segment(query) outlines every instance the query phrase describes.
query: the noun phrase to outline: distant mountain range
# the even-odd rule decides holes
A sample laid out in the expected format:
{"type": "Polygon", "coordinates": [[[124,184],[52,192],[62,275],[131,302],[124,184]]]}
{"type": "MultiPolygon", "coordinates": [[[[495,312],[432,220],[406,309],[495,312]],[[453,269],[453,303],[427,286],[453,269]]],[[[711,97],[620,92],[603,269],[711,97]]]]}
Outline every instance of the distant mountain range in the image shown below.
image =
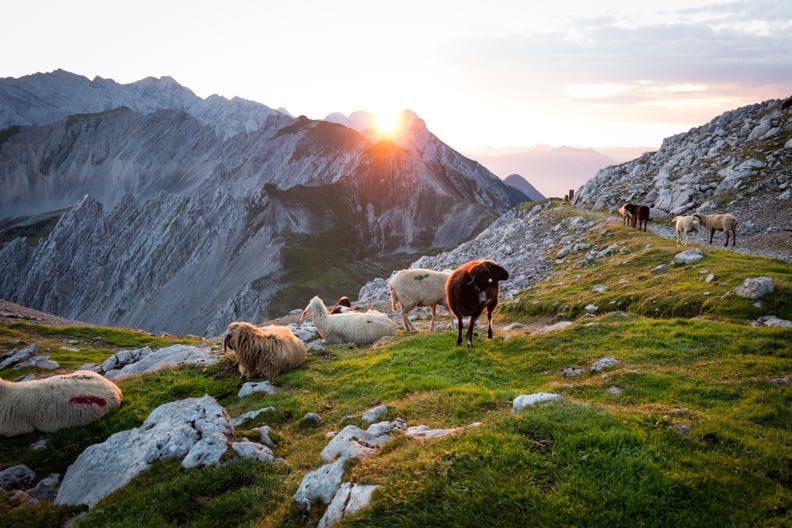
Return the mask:
{"type": "Polygon", "coordinates": [[[36,309],[98,324],[121,325],[156,331],[217,335],[234,319],[257,321],[303,307],[315,293],[330,301],[343,294],[354,295],[366,280],[388,272],[419,256],[454,246],[469,239],[526,197],[478,163],[459,154],[434,136],[415,113],[404,111],[400,133],[389,140],[363,134],[342,124],[293,116],[250,101],[213,96],[202,100],[170,78],[146,79],[125,86],[100,77],[93,80],[61,70],[0,81],[0,240],[7,240],[0,248],[0,297],[36,309]]]}
{"type": "Polygon", "coordinates": [[[517,173],[545,196],[562,197],[572,190],[576,190],[603,168],[635,159],[647,151],[658,150],[648,147],[593,148],[553,147],[542,145],[520,148],[486,148],[464,151],[463,154],[478,161],[502,179],[517,173]]]}

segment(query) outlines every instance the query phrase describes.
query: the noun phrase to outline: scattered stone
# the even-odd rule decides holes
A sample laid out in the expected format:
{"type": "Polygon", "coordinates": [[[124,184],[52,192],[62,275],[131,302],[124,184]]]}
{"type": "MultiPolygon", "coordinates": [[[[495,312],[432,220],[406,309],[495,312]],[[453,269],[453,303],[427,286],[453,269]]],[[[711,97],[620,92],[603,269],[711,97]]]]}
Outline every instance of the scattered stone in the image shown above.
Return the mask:
{"type": "Polygon", "coordinates": [[[673,426],[674,430],[683,435],[688,434],[692,429],[693,428],[689,425],[685,424],[677,424],[673,426]]]}
{"type": "Polygon", "coordinates": [[[366,508],[370,505],[373,492],[380,487],[376,485],[363,485],[346,482],[339,487],[325,513],[318,524],[317,528],[328,528],[343,519],[345,516],[353,514],[366,508]]]}
{"type": "Polygon", "coordinates": [[[609,393],[614,395],[618,395],[623,394],[624,390],[615,386],[610,386],[605,390],[609,393]]]}
{"type": "Polygon", "coordinates": [[[606,291],[608,286],[600,284],[594,286],[591,291],[595,293],[601,293],[606,291]]]}
{"type": "Polygon", "coordinates": [[[598,306],[592,304],[588,304],[585,308],[586,312],[593,315],[593,314],[597,313],[598,309],[598,306]]]}
{"type": "Polygon", "coordinates": [[[704,279],[705,283],[711,283],[714,279],[715,278],[714,274],[711,273],[704,279]]]}
{"type": "Polygon", "coordinates": [[[539,403],[549,401],[556,401],[563,400],[563,396],[557,394],[541,392],[539,393],[535,393],[528,395],[520,395],[514,399],[512,412],[516,412],[528,406],[533,406],[539,403]]]}
{"type": "Polygon", "coordinates": [[[585,369],[579,368],[568,367],[563,369],[562,373],[564,377],[575,377],[583,374],[584,370],[585,369]]]}
{"type": "Polygon", "coordinates": [[[282,459],[276,458],[270,448],[264,445],[258,443],[247,441],[243,441],[239,442],[233,442],[231,445],[232,449],[241,457],[256,460],[263,463],[286,462],[282,459]]]}
{"type": "Polygon", "coordinates": [[[653,268],[649,271],[656,272],[664,272],[668,270],[668,265],[664,264],[661,264],[653,268]]]}
{"type": "Polygon", "coordinates": [[[405,433],[405,435],[412,438],[425,439],[431,439],[443,437],[458,431],[462,428],[440,429],[432,429],[425,425],[421,425],[417,426],[408,427],[405,433]]]}
{"type": "Polygon", "coordinates": [[[589,369],[590,372],[598,372],[604,369],[614,365],[618,363],[618,361],[611,357],[604,357],[593,364],[589,369]]]}
{"type": "Polygon", "coordinates": [[[261,441],[265,445],[271,449],[275,449],[276,445],[274,441],[270,438],[271,428],[265,425],[259,428],[258,429],[261,441]]]}
{"type": "Polygon", "coordinates": [[[402,420],[397,420],[393,422],[382,422],[372,425],[365,431],[354,425],[348,425],[332,439],[320,454],[320,458],[328,462],[334,460],[337,456],[367,458],[391,438],[390,433],[394,430],[406,430],[406,423],[402,420]]]}
{"type": "Polygon", "coordinates": [[[110,370],[105,372],[105,378],[114,379],[155,371],[164,368],[174,367],[188,364],[202,366],[207,366],[217,363],[218,359],[211,354],[211,349],[178,344],[161,349],[149,354],[142,353],[140,359],[134,362],[125,364],[119,369],[110,370]]]}
{"type": "Polygon", "coordinates": [[[766,295],[774,291],[774,280],[769,277],[760,277],[756,278],[748,278],[740,285],[735,288],[735,293],[741,297],[751,299],[757,299],[766,295]]]}
{"type": "Polygon", "coordinates": [[[785,320],[781,319],[774,315],[770,315],[768,316],[763,316],[758,318],[756,323],[758,326],[779,327],[792,327],[792,321],[785,320]]]}
{"type": "Polygon", "coordinates": [[[387,413],[389,409],[386,405],[380,405],[376,407],[368,410],[362,415],[362,420],[370,424],[375,422],[387,413]]]}
{"type": "Polygon", "coordinates": [[[703,259],[705,254],[699,249],[692,249],[678,253],[674,258],[673,263],[679,265],[684,265],[693,263],[703,259]]]}
{"type": "Polygon", "coordinates": [[[306,413],[302,419],[303,424],[317,425],[322,422],[322,418],[318,414],[311,412],[306,413]]]}
{"type": "Polygon", "coordinates": [[[270,406],[253,411],[247,412],[232,420],[233,427],[238,427],[247,420],[254,419],[263,413],[268,412],[274,412],[276,408],[270,406]]]}
{"type": "Polygon", "coordinates": [[[244,383],[238,393],[238,399],[248,395],[256,393],[263,392],[267,394],[275,394],[275,387],[271,382],[267,380],[268,381],[256,382],[248,382],[244,383]]]}
{"type": "Polygon", "coordinates": [[[59,483],[60,485],[61,474],[57,473],[54,473],[49,475],[40,481],[32,488],[28,492],[34,497],[40,500],[46,500],[50,501],[54,500],[57,494],[59,483]]]}
{"type": "Polygon", "coordinates": [[[15,363],[30,359],[38,354],[38,345],[35,343],[32,344],[20,350],[15,349],[4,355],[0,361],[0,369],[5,368],[15,363]]]}
{"type": "Polygon", "coordinates": [[[569,321],[561,321],[550,326],[545,326],[541,329],[533,333],[542,333],[557,330],[563,329],[573,324],[573,322],[569,321]]]}
{"type": "Polygon", "coordinates": [[[309,511],[311,506],[312,502],[318,499],[327,505],[333,498],[341,483],[344,471],[344,467],[349,457],[341,456],[336,461],[324,465],[312,472],[310,472],[304,476],[298,489],[293,498],[296,503],[304,510],[309,511]]]}
{"type": "Polygon", "coordinates": [[[9,490],[26,488],[32,483],[35,478],[35,472],[27,466],[19,464],[0,471],[0,489],[9,490]]]}

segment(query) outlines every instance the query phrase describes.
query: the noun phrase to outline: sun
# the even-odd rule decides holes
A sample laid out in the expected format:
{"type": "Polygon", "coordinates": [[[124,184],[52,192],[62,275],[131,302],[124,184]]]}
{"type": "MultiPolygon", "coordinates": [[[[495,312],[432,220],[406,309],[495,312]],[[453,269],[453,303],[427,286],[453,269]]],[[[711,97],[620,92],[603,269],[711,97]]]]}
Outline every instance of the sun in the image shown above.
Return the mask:
{"type": "Polygon", "coordinates": [[[401,123],[401,116],[399,112],[386,111],[384,112],[378,112],[375,114],[376,120],[376,129],[382,136],[390,137],[394,136],[398,131],[401,123]]]}

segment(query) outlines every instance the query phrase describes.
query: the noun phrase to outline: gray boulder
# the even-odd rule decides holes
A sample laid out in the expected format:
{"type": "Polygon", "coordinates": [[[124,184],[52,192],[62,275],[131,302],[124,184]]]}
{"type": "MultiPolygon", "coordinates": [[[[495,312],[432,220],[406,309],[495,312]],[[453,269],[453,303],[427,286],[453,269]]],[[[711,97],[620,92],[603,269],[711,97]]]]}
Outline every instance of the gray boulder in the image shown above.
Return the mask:
{"type": "Polygon", "coordinates": [[[353,514],[366,508],[370,505],[372,494],[380,486],[374,485],[364,485],[346,482],[339,487],[325,513],[318,524],[318,528],[328,528],[343,519],[345,516],[353,514]]]}
{"type": "MultiPolygon", "coordinates": [[[[148,468],[154,461],[187,457],[201,439],[212,438],[219,441],[217,434],[230,441],[233,433],[233,426],[225,410],[209,395],[199,398],[191,398],[165,404],[155,409],[139,428],[113,434],[106,441],[88,447],[67,470],[55,501],[55,505],[73,505],[84,504],[92,507],[110,493],[126,485],[137,475],[148,468]]],[[[187,459],[193,461],[200,458],[194,453],[187,459]]]]}
{"type": "Polygon", "coordinates": [[[750,299],[757,299],[766,295],[774,291],[774,280],[769,277],[760,277],[756,278],[748,278],[740,285],[736,287],[735,292],[738,296],[750,299]]]}

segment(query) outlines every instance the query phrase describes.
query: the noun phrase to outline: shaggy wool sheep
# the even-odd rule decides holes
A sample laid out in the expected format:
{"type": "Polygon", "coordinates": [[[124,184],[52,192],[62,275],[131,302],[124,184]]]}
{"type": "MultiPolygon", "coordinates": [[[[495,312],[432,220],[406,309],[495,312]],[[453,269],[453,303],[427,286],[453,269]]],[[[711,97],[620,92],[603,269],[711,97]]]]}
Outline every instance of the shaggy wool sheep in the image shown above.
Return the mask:
{"type": "Polygon", "coordinates": [[[457,346],[461,346],[462,338],[462,318],[469,315],[470,319],[466,335],[468,348],[472,348],[472,339],[474,327],[479,317],[486,308],[488,324],[488,338],[492,338],[492,313],[498,303],[499,281],[507,280],[509,276],[508,272],[492,260],[473,260],[456,269],[449,278],[446,284],[447,305],[449,309],[456,318],[458,323],[458,333],[457,346]]]}
{"type": "Polygon", "coordinates": [[[67,428],[83,426],[96,421],[120,406],[123,398],[121,390],[111,381],[92,371],[82,370],[69,374],[28,381],[14,382],[0,379],[0,435],[11,436],[38,431],[48,433],[67,428]]]}
{"type": "Polygon", "coordinates": [[[301,322],[310,314],[313,322],[324,341],[329,344],[350,343],[360,345],[370,344],[383,337],[395,335],[396,325],[384,314],[375,310],[364,312],[347,312],[335,314],[330,314],[325,304],[319,297],[315,295],[301,315],[301,322]]]}
{"type": "Polygon", "coordinates": [[[430,307],[432,316],[430,327],[430,331],[433,331],[436,319],[437,305],[444,305],[447,309],[445,286],[447,281],[451,274],[451,270],[437,271],[429,269],[416,268],[400,270],[389,280],[389,289],[392,307],[395,312],[401,306],[401,317],[406,331],[413,332],[417,331],[409,320],[408,315],[411,310],[418,306],[430,307]]]}
{"type": "Polygon", "coordinates": [[[725,231],[726,237],[725,246],[728,246],[731,231],[732,247],[736,242],[736,232],[737,220],[732,214],[708,214],[695,213],[693,216],[697,217],[702,227],[710,230],[710,244],[712,244],[715,231],[725,231]]]}
{"type": "Polygon", "coordinates": [[[700,225],[699,219],[693,215],[688,216],[678,216],[674,218],[677,245],[687,246],[688,241],[688,237],[691,232],[697,232],[700,225]]]}
{"type": "Polygon", "coordinates": [[[307,355],[305,345],[288,327],[277,325],[258,327],[246,322],[233,322],[228,325],[223,343],[224,354],[227,349],[233,350],[237,358],[239,372],[243,379],[272,378],[283,372],[295,369],[305,362],[307,355]]]}

